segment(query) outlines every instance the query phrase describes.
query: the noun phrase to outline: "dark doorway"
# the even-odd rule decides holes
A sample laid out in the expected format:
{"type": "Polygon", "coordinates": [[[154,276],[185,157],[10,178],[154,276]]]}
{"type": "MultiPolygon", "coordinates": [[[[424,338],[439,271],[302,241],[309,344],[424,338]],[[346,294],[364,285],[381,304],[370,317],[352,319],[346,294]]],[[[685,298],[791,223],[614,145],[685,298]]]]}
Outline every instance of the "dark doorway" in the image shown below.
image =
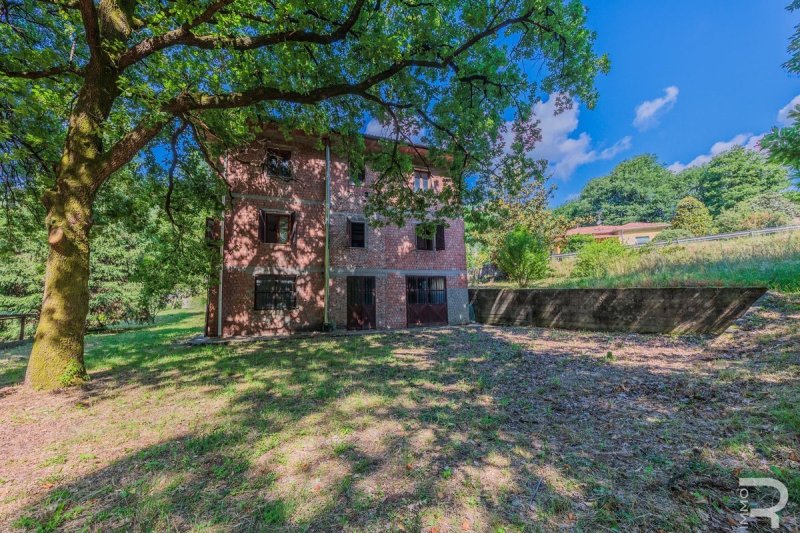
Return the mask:
{"type": "Polygon", "coordinates": [[[353,276],[347,277],[347,329],[356,330],[375,329],[376,325],[376,314],[375,277],[353,276]]]}
{"type": "Polygon", "coordinates": [[[408,276],[406,280],[407,292],[407,323],[408,327],[430,325],[448,325],[446,285],[446,278],[438,276],[408,276]]]}

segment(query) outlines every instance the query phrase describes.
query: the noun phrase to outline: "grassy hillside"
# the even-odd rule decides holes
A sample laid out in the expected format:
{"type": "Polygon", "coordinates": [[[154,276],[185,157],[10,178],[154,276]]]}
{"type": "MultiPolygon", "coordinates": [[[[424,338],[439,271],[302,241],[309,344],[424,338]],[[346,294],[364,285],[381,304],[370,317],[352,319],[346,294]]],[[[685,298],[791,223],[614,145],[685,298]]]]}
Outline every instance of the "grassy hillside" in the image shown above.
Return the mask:
{"type": "Polygon", "coordinates": [[[800,292],[800,232],[720,241],[673,245],[660,248],[645,248],[631,251],[629,255],[609,265],[607,275],[600,277],[580,278],[570,277],[576,260],[572,258],[559,262],[552,262],[553,276],[540,282],[538,286],[563,287],[631,287],[700,286],[766,286],[773,290],[784,292],[800,292]]]}

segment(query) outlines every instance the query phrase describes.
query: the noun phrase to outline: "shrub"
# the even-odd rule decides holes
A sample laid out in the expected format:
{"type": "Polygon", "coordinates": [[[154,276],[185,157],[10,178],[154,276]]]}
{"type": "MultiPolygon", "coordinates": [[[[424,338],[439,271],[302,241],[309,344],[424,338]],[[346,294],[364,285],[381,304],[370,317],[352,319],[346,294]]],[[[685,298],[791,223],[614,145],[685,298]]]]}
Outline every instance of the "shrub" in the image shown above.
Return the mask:
{"type": "Polygon", "coordinates": [[[579,251],[582,247],[589,243],[595,242],[595,238],[591,235],[576,234],[578,235],[572,235],[567,238],[565,243],[561,251],[563,253],[571,253],[579,251]]]}
{"type": "Polygon", "coordinates": [[[789,224],[800,215],[800,207],[782,194],[773,192],[767,192],[736,204],[733,208],[723,211],[716,220],[717,225],[720,232],[729,232],[744,231],[783,226],[789,224]]]}
{"type": "Polygon", "coordinates": [[[613,265],[622,260],[631,252],[615,238],[610,238],[593,242],[584,246],[578,253],[575,266],[572,272],[572,277],[602,277],[608,275],[613,265]]]}
{"type": "Polygon", "coordinates": [[[663,242],[672,241],[680,239],[693,237],[694,235],[690,230],[684,229],[669,228],[662,231],[654,238],[654,242],[663,242]]]}
{"type": "Polygon", "coordinates": [[[532,281],[546,277],[549,272],[549,246],[544,238],[518,226],[517,228],[507,234],[496,254],[496,265],[507,274],[509,279],[524,287],[529,285],[532,281]]]}
{"type": "Polygon", "coordinates": [[[691,196],[687,196],[678,202],[675,214],[672,220],[672,229],[679,230],[686,230],[693,236],[699,236],[711,233],[713,225],[713,221],[709,210],[701,201],[691,196]]]}

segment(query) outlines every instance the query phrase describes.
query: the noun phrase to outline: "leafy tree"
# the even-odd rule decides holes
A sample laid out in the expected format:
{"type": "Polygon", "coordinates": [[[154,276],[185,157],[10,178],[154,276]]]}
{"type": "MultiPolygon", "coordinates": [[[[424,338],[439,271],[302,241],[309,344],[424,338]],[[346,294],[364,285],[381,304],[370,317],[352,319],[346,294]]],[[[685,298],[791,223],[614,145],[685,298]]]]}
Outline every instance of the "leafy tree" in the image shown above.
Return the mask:
{"type": "Polygon", "coordinates": [[[528,286],[532,281],[546,277],[549,272],[549,244],[544,238],[522,227],[518,227],[506,235],[496,255],[497,266],[513,281],[524,287],[528,286]]]}
{"type": "Polygon", "coordinates": [[[675,175],[658,163],[655,155],[641,155],[622,162],[613,169],[609,175],[591,180],[585,187],[577,200],[561,207],[556,212],[574,219],[580,218],[589,219],[592,223],[614,225],[635,221],[652,222],[666,222],[671,218],[678,198],[685,196],[689,192],[675,175]]]}
{"type": "Polygon", "coordinates": [[[800,216],[800,206],[778,193],[768,192],[740,202],[730,209],[724,210],[716,220],[719,230],[723,232],[732,232],[784,226],[800,216]]]}
{"type": "Polygon", "coordinates": [[[494,171],[496,162],[516,164],[515,155],[506,155],[502,132],[512,107],[514,141],[526,149],[537,137],[530,109],[541,91],[573,95],[591,106],[595,102],[594,76],[607,69],[607,61],[592,53],[594,34],[585,28],[585,8],[579,1],[543,0],[409,2],[404,0],[370,3],[363,0],[315,0],[163,2],[159,0],[19,0],[4,6],[0,27],[0,141],[11,156],[2,163],[15,167],[9,175],[23,177],[15,186],[29,186],[42,195],[49,245],[41,316],[25,380],[35,388],[50,389],[85,379],[83,330],[89,307],[90,235],[98,191],[115,187],[114,175],[155,143],[168,144],[176,160],[186,137],[222,179],[221,155],[227,148],[253,138],[263,121],[278,121],[287,137],[296,128],[322,137],[336,131],[337,150],[355,154],[361,147],[356,137],[370,116],[393,127],[394,136],[370,162],[382,174],[370,198],[369,211],[395,223],[410,215],[428,219],[428,210],[438,205],[438,218],[457,212],[465,175],[475,176],[478,189],[506,188],[505,175],[494,171]],[[432,148],[430,164],[452,169],[453,183],[438,195],[416,194],[405,186],[405,177],[412,167],[410,155],[395,147],[416,132],[432,148]],[[524,68],[530,61],[542,68],[524,68]]]}
{"type": "Polygon", "coordinates": [[[571,277],[582,278],[598,278],[608,275],[615,264],[622,260],[630,254],[630,250],[625,247],[617,238],[608,238],[589,243],[582,247],[578,252],[574,268],[571,273],[571,277]]]}
{"type": "Polygon", "coordinates": [[[702,167],[699,197],[715,217],[724,210],[732,208],[735,204],[769,191],[780,191],[789,187],[788,173],[784,166],[768,161],[766,156],[756,151],[737,146],[729,150],[717,155],[708,163],[702,167]]]}
{"type": "MultiPolygon", "coordinates": [[[[789,117],[793,120],[790,125],[783,128],[775,128],[760,141],[761,146],[768,151],[771,161],[788,166],[793,169],[795,179],[800,173],[800,106],[799,106],[790,112],[789,117]]],[[[790,58],[783,66],[789,73],[800,74],[800,25],[796,25],[794,33],[790,39],[790,43],[788,49],[790,53],[790,58]]],[[[790,11],[800,10],[800,0],[795,0],[786,8],[790,11]]]]}
{"type": "Polygon", "coordinates": [[[694,236],[698,236],[711,234],[713,226],[713,220],[707,207],[697,199],[691,196],[687,196],[679,201],[677,205],[675,214],[671,222],[673,229],[677,230],[681,229],[689,231],[694,236]]]}
{"type": "Polygon", "coordinates": [[[587,244],[594,242],[596,239],[591,235],[586,235],[578,234],[576,235],[572,235],[567,238],[565,243],[562,249],[562,253],[570,253],[577,252],[587,244]]]}

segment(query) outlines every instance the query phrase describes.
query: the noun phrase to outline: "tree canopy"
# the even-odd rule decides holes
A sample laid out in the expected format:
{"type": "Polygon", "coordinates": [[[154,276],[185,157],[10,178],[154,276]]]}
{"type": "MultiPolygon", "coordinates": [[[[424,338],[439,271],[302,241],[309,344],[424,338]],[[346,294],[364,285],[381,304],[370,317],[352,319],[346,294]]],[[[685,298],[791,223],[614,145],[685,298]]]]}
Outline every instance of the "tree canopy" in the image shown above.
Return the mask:
{"type": "MultiPolygon", "coordinates": [[[[346,0],[219,0],[164,2],[160,0],[21,0],[4,4],[0,18],[0,132],[2,176],[9,188],[27,188],[44,203],[49,248],[42,311],[26,378],[36,388],[53,388],[78,382],[86,377],[83,362],[83,330],[89,303],[89,250],[95,200],[102,187],[116,187],[112,175],[143,156],[143,150],[161,142],[176,160],[182,147],[197,151],[222,180],[221,153],[254,137],[263,122],[277,122],[288,137],[296,129],[322,137],[335,131],[342,142],[337,150],[359,152],[358,135],[370,118],[389,125],[394,136],[370,162],[380,175],[370,196],[369,211],[397,223],[409,216],[428,218],[433,207],[440,216],[455,213],[465,192],[465,176],[472,176],[477,193],[515,186],[501,167],[518,164],[517,154],[524,154],[541,135],[530,109],[543,94],[559,93],[564,107],[576,97],[591,107],[595,101],[594,77],[608,68],[607,60],[593,53],[594,34],[585,27],[585,8],[578,0],[483,0],[426,2],[346,0]],[[396,145],[413,139],[431,146],[431,165],[446,166],[455,180],[436,197],[416,195],[405,183],[412,162],[396,145]],[[507,137],[519,148],[509,151],[507,137]]],[[[171,185],[163,202],[169,217],[172,211],[171,185]]],[[[175,175],[165,172],[170,185],[175,175]]]]}

